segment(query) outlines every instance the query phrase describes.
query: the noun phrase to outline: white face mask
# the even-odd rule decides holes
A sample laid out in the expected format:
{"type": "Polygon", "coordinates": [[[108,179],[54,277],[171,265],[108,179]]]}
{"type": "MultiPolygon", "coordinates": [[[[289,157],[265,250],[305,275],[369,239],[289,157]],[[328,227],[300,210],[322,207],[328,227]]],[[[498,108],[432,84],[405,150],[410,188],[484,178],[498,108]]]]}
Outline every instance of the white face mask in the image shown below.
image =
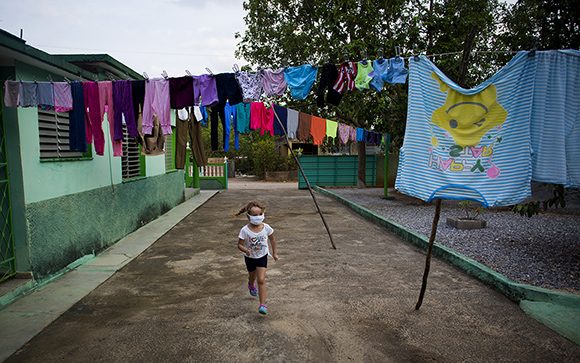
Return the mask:
{"type": "Polygon", "coordinates": [[[248,214],[248,218],[249,218],[251,224],[255,225],[259,225],[263,222],[265,217],[264,214],[256,216],[253,216],[248,214]]]}

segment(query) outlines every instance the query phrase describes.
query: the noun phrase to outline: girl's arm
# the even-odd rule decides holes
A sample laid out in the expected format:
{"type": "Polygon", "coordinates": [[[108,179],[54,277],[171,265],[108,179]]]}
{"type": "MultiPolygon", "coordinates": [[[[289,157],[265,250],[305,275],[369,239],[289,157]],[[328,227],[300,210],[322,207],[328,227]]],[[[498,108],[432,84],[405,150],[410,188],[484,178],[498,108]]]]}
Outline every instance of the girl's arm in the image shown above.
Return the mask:
{"type": "Polygon", "coordinates": [[[245,240],[243,239],[239,239],[238,242],[238,248],[239,250],[247,255],[249,254],[249,251],[244,245],[245,240]]]}
{"type": "Polygon", "coordinates": [[[276,262],[278,260],[277,249],[277,244],[274,235],[274,233],[273,233],[269,236],[269,240],[272,248],[272,256],[276,262]]]}

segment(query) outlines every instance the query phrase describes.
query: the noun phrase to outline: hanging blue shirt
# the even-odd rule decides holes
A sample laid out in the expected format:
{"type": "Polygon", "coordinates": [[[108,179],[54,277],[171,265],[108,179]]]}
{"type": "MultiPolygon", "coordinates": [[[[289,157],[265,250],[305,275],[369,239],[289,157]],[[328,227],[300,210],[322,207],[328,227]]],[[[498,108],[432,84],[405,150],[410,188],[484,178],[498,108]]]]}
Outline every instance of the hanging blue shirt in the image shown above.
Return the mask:
{"type": "Polygon", "coordinates": [[[402,84],[406,83],[406,79],[408,74],[408,70],[405,67],[404,59],[401,57],[396,57],[389,59],[389,67],[387,73],[384,75],[383,80],[392,84],[402,84]]]}
{"type": "Polygon", "coordinates": [[[291,92],[291,96],[296,99],[299,100],[305,99],[309,93],[317,77],[317,68],[309,64],[295,67],[289,67],[284,70],[284,78],[291,92]]]}
{"type": "Polygon", "coordinates": [[[438,198],[445,199],[474,200],[486,206],[500,206],[517,204],[531,195],[530,118],[533,90],[533,62],[526,52],[520,52],[505,66],[489,79],[473,89],[463,89],[448,78],[426,57],[420,56],[418,60],[410,59],[410,73],[407,122],[403,146],[400,151],[399,167],[395,186],[399,191],[426,201],[431,201],[438,198]]]}
{"type": "Polygon", "coordinates": [[[364,139],[365,134],[365,130],[361,128],[356,128],[356,141],[361,142],[365,141],[365,137],[364,139]]]}
{"type": "Polygon", "coordinates": [[[382,58],[374,61],[373,64],[373,77],[370,83],[370,87],[375,91],[379,92],[383,89],[384,85],[384,78],[386,78],[388,72],[389,62],[387,59],[382,58]]]}

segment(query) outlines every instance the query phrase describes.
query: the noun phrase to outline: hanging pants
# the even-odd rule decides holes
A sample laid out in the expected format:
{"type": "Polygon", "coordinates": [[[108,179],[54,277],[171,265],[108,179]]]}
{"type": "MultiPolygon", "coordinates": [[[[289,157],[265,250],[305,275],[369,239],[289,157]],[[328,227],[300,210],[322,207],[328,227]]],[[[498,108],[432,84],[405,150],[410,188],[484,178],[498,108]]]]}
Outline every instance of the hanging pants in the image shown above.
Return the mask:
{"type": "Polygon", "coordinates": [[[189,119],[184,121],[176,117],[176,140],[175,161],[176,169],[184,169],[185,163],[187,142],[189,141],[193,156],[197,166],[204,166],[207,164],[207,160],[203,143],[201,126],[200,122],[195,121],[191,112],[189,119]]]}

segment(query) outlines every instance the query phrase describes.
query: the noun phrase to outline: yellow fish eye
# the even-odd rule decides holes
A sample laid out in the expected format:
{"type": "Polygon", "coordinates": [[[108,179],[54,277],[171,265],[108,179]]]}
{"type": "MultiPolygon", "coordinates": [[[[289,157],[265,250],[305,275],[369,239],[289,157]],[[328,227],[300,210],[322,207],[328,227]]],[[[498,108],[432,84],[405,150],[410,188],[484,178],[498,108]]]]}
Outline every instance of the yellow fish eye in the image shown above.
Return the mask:
{"type": "Polygon", "coordinates": [[[457,120],[453,119],[452,118],[449,122],[450,127],[453,128],[457,128],[458,124],[457,120]]]}

